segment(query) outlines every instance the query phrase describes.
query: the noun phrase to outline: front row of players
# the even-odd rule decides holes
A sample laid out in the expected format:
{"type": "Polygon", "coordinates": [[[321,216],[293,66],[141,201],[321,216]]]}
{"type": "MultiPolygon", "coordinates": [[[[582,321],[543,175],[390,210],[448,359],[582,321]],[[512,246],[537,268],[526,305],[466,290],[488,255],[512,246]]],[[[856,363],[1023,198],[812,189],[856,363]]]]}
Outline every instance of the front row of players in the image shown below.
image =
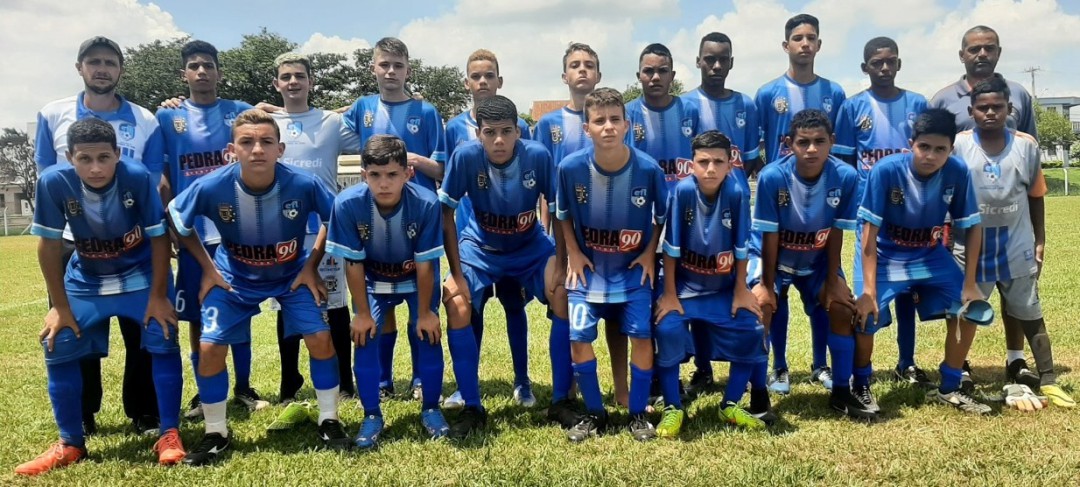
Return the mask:
{"type": "Polygon", "coordinates": [[[819,306],[829,311],[835,380],[829,405],[856,418],[874,418],[879,410],[868,388],[874,331],[889,324],[888,304],[898,293],[918,292],[921,319],[947,318],[948,327],[940,386],[928,397],[967,411],[985,413],[990,409],[959,389],[961,369],[976,328],[962,316],[962,305],[983,298],[974,278],[979,259],[968,259],[962,270],[940,241],[946,213],[955,227],[967,230],[966,253],[980,255],[980,216],[967,166],[950,156],[955,135],[953,114],[928,109],[915,121],[911,153],[893,155],[876,164],[860,208],[854,169],[830,157],[833,130],[825,113],[808,109],[794,116],[787,142],[794,154],[767,167],[760,175],[754,220],[744,188],[731,177],[731,142],[719,132],[706,132],[693,140],[694,173],[668,193],[661,168],[648,155],[626,145],[627,120],[620,93],[600,88],[584,98],[585,130],[594,146],[566,157],[557,169],[543,146],[520,140],[516,107],[503,96],[481,102],[476,109],[478,140],[454,151],[438,196],[411,183],[404,142],[392,136],[371,137],[362,155],[367,181],[335,197],[317,178],[276,162],[284,148],[274,119],[257,109],[236,117],[230,149],[239,162],[196,182],[169,205],[168,219],[203,271],[201,358],[196,378],[206,422],[206,435],[197,447],[186,453],[177,432],[182,381],[175,312],[172,308],[166,214],[145,168],[120,162],[111,125],[93,118],[74,123],[68,133],[71,165],[51,168],[41,175],[33,233],[41,237],[38,258],[54,303],[42,332],[51,398],[61,440],[39,457],[18,467],[16,473],[33,475],[82,460],[87,455],[81,421],[79,358],[107,355],[108,326],[78,328],[114,315],[144,320],[144,347],[151,352],[163,434],[154,447],[162,464],[207,464],[230,446],[225,407],[229,381],[224,363],[229,344],[250,342],[250,321],[267,297],[281,302],[288,334],[304,336],[319,408],[318,435],[331,448],[374,448],[384,427],[380,403],[380,330],[388,311],[403,301],[409,306],[409,331],[422,339],[417,365],[424,389],[421,423],[431,437],[464,437],[486,424],[478,376],[479,352],[470,325],[474,297],[494,282],[510,278],[550,306],[553,397],[548,416],[563,424],[571,441],[581,441],[604,429],[607,423],[592,345],[600,319],[617,321],[631,341],[630,430],[637,440],[678,436],[685,418],[679,391],[679,365],[695,353],[733,363],[720,413],[724,421],[755,430],[774,420],[766,387],[767,329],[779,295],[795,284],[808,312],[819,306]],[[356,312],[352,325],[357,391],[366,416],[351,442],[337,416],[339,372],[320,304],[326,295],[316,267],[324,251],[346,260],[346,278],[356,312]],[[447,308],[447,338],[464,409],[454,425],[448,425],[438,406],[444,366],[438,308],[440,300],[447,308]],[[844,230],[853,230],[857,219],[863,221],[863,286],[852,294],[839,267],[844,230]],[[224,242],[210,257],[194,229],[199,218],[212,220],[224,242]],[[656,375],[666,406],[658,428],[645,415],[652,376],[656,375]],[[558,220],[550,237],[537,226],[535,207],[547,200],[558,220]],[[76,255],[64,273],[59,237],[67,224],[75,235],[76,255]],[[452,214],[467,195],[475,216],[457,239],[452,214]],[[311,249],[304,248],[306,221],[315,212],[325,224],[311,249]],[[708,350],[694,350],[689,325],[708,329],[708,350]],[[439,259],[445,254],[451,271],[439,287],[439,259]],[[575,381],[585,403],[579,413],[570,395],[575,381]],[[749,383],[750,408],[738,406],[749,383]]]}

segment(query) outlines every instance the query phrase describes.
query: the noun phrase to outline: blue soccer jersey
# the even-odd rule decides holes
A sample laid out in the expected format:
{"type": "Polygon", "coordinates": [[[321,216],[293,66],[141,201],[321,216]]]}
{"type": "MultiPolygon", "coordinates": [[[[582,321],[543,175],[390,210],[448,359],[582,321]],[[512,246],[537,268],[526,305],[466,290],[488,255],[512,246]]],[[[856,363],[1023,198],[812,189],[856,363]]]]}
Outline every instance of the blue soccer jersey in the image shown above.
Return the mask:
{"type": "Polygon", "coordinates": [[[795,114],[805,109],[819,109],[827,113],[831,122],[835,125],[838,112],[846,96],[840,85],[820,76],[814,81],[808,84],[800,84],[785,74],[780,77],[764,85],[758,90],[755,99],[762,128],[762,137],[764,141],[766,162],[774,162],[791,153],[790,149],[782,141],[788,134],[791,121],[795,114]]]}
{"type": "Polygon", "coordinates": [[[148,240],[165,234],[164,211],[156,190],[157,185],[146,168],[137,163],[122,161],[117,165],[114,180],[104,189],[93,189],[84,185],[71,165],[52,166],[42,173],[37,184],[34,219],[30,233],[44,238],[61,239],[66,224],[70,226],[76,252],[68,264],[65,276],[65,290],[74,295],[112,295],[150,288],[152,276],[151,246],[148,240]]]}
{"type": "Polygon", "coordinates": [[[663,247],[666,256],[678,259],[675,276],[678,298],[689,298],[734,290],[735,284],[735,261],[748,259],[748,243],[751,224],[749,198],[745,193],[740,181],[733,177],[727,177],[721,184],[716,202],[708,202],[699,191],[696,177],[692,176],[678,183],[670,196],[663,247]]]}
{"type": "MultiPolygon", "coordinates": [[[[733,173],[740,177],[740,182],[745,184],[747,179],[742,162],[760,158],[759,143],[762,136],[757,107],[754,102],[748,95],[734,91],[727,98],[715,99],[709,96],[700,87],[692,92],[682,95],[682,100],[696,108],[698,115],[698,134],[713,130],[718,130],[730,139],[732,144],[732,166],[737,170],[733,173]]],[[[744,189],[749,189],[747,184],[744,189]]],[[[744,192],[749,196],[749,191],[744,192]]]]}
{"type": "Polygon", "coordinates": [[[417,291],[415,266],[419,262],[436,261],[443,255],[442,209],[435,194],[411,182],[405,185],[398,206],[385,216],[378,208],[374,196],[367,184],[361,184],[345,189],[336,199],[327,237],[327,250],[331,255],[348,260],[364,262],[367,290],[370,294],[390,294],[413,293],[417,291]]]}
{"type": "Polygon", "coordinates": [[[594,265],[595,272],[587,276],[586,301],[597,303],[615,303],[627,301],[628,295],[642,287],[640,282],[641,268],[627,268],[646,248],[652,237],[653,225],[663,225],[667,207],[667,190],[663,172],[655,161],[645,153],[631,148],[629,159],[623,168],[611,174],[596,166],[594,149],[590,148],[575,153],[563,160],[558,168],[556,217],[561,220],[572,219],[575,239],[581,251],[594,265]]]}
{"type": "MultiPolygon", "coordinates": [[[[477,139],[476,131],[478,126],[470,111],[466,111],[448,121],[445,128],[446,146],[446,161],[450,161],[454,151],[457,147],[463,144],[477,139]]],[[[530,129],[527,123],[519,117],[516,122],[520,130],[521,138],[527,140],[532,139],[530,129]]]]}
{"type": "MultiPolygon", "coordinates": [[[[218,99],[215,103],[208,105],[196,104],[189,99],[184,101],[181,107],[173,109],[163,108],[158,110],[156,117],[162,128],[165,143],[166,173],[174,196],[179,194],[201,177],[229,164],[230,160],[226,152],[227,146],[232,140],[232,125],[237,116],[252,106],[242,101],[218,99]]],[[[206,245],[220,243],[220,238],[215,227],[207,224],[209,219],[199,219],[195,227],[206,245]]]]}
{"type": "Polygon", "coordinates": [[[304,246],[310,212],[317,213],[323,222],[329,221],[334,195],[317,177],[310,172],[280,163],[276,163],[274,183],[266,190],[256,194],[247,189],[241,179],[241,166],[237,162],[200,179],[170,202],[168,209],[173,225],[182,236],[190,235],[200,217],[208,218],[220,232],[221,242],[214,257],[215,264],[223,273],[233,276],[231,285],[249,288],[269,288],[296,277],[310,253],[304,246]]]}
{"type": "MultiPolygon", "coordinates": [[[[403,140],[408,151],[431,159],[440,164],[446,164],[446,140],[442,119],[436,108],[431,104],[425,101],[411,99],[400,102],[383,102],[379,95],[370,95],[359,98],[344,115],[346,126],[350,129],[359,134],[363,147],[373,135],[386,134],[397,136],[403,140]]],[[[413,180],[419,185],[433,192],[436,190],[436,181],[416,170],[413,180]]]]}
{"type": "Polygon", "coordinates": [[[759,176],[752,228],[754,239],[760,242],[764,233],[779,233],[778,270],[797,276],[809,275],[820,271],[826,257],[825,249],[831,229],[855,230],[858,203],[855,197],[857,190],[857,175],[852,167],[832,157],[825,161],[823,171],[816,181],[806,181],[797,174],[795,156],[789,156],[763,169],[759,176]]]}
{"type": "Polygon", "coordinates": [[[924,259],[932,255],[937,247],[941,246],[946,213],[951,217],[953,226],[964,229],[982,222],[969,171],[963,162],[951,155],[941,169],[928,178],[917,176],[914,171],[912,153],[890,155],[878,162],[870,172],[867,187],[874,189],[865,193],[858,215],[860,219],[879,227],[877,242],[880,269],[884,265],[891,280],[923,279],[934,276],[934,269],[924,265],[924,259]]]}
{"type": "Polygon", "coordinates": [[[468,195],[473,213],[462,235],[462,239],[471,239],[483,248],[500,252],[510,252],[521,248],[537,238],[544,238],[537,222],[537,203],[542,194],[549,203],[549,209],[555,205],[554,166],[547,150],[540,143],[519,140],[515,146],[513,158],[505,164],[497,165],[490,162],[482,145],[476,141],[459,146],[448,164],[443,183],[438,193],[440,202],[456,209],[461,198],[468,195]]]}
{"type": "Polygon", "coordinates": [[[592,146],[592,141],[585,133],[583,127],[585,120],[583,112],[570,110],[567,106],[544,115],[538,121],[532,138],[544,145],[551,152],[554,163],[558,166],[566,156],[579,150],[592,146]]]}
{"type": "Polygon", "coordinates": [[[905,90],[900,90],[900,95],[892,99],[880,99],[869,90],[865,90],[843,102],[835,123],[835,131],[836,142],[833,149],[833,153],[855,157],[861,189],[865,184],[870,170],[877,161],[888,155],[910,151],[910,142],[915,118],[927,108],[927,101],[922,95],[905,90]]]}
{"type": "Polygon", "coordinates": [[[693,157],[691,142],[697,131],[698,115],[695,108],[676,96],[669,105],[661,109],[648,106],[641,96],[625,105],[626,115],[630,128],[626,137],[627,144],[646,153],[658,162],[663,171],[670,192],[678,181],[692,175],[692,161],[693,157]]]}

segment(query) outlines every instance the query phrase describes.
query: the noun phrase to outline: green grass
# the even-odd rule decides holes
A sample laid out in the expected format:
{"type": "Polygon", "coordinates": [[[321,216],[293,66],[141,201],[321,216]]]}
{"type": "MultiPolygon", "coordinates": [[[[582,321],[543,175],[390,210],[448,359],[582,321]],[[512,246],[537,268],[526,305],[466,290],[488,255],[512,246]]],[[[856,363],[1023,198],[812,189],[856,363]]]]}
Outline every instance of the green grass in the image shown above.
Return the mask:
{"type": "MultiPolygon", "coordinates": [[[[717,421],[719,395],[709,395],[689,405],[691,419],[681,440],[639,444],[620,431],[580,445],[569,445],[558,428],[545,424],[539,410],[523,411],[510,401],[512,375],[500,308],[489,305],[481,373],[483,393],[492,418],[484,435],[460,444],[424,440],[418,425],[418,404],[397,399],[384,406],[389,426],[378,452],[343,454],[317,451],[313,426],[280,436],[268,436],[264,430],[282,409],[278,406],[249,415],[230,408],[235,448],[221,463],[207,469],[157,467],[149,448],[154,440],[133,436],[119,400],[124,349],[118,333],[113,333],[113,356],[104,362],[106,398],[98,421],[103,434],[90,438],[91,461],[32,480],[18,479],[9,472],[19,463],[37,455],[57,437],[46,391],[42,354],[36,338],[45,311],[44,288],[36,262],[34,237],[0,238],[0,329],[3,372],[0,382],[0,480],[2,484],[25,483],[119,485],[202,485],[215,483],[293,485],[447,485],[470,484],[553,485],[893,485],[1022,484],[1073,485],[1080,476],[1080,438],[1077,434],[1077,411],[1053,408],[1030,416],[1009,410],[990,417],[973,417],[942,407],[923,404],[921,392],[888,381],[888,371],[896,363],[895,332],[888,329],[879,335],[874,389],[885,412],[885,421],[870,426],[841,419],[828,408],[826,392],[806,382],[810,363],[806,317],[794,317],[789,354],[795,382],[791,396],[773,399],[784,424],[770,432],[749,433],[732,430],[717,421]]],[[[1080,273],[1075,272],[1080,243],[1072,218],[1080,209],[1080,199],[1049,200],[1047,263],[1040,289],[1063,385],[1071,391],[1079,384],[1073,370],[1080,366],[1080,333],[1073,314],[1080,306],[1080,273]]],[[[1000,324],[979,332],[971,357],[982,391],[995,393],[1002,386],[1003,336],[1000,324]]],[[[277,392],[278,362],[271,313],[254,319],[254,385],[269,396],[277,392]]],[[[528,311],[534,319],[530,337],[530,371],[543,407],[550,392],[546,329],[541,308],[532,303],[528,311]]],[[[944,328],[939,322],[919,326],[917,362],[932,372],[941,359],[944,328]]],[[[341,404],[342,417],[353,434],[361,418],[355,400],[341,404]]],[[[397,357],[398,390],[405,390],[409,348],[401,345],[397,357]]],[[[201,424],[184,424],[183,437],[190,447],[201,437],[201,424]]],[[[186,364],[185,402],[196,390],[186,364]]],[[[446,389],[453,389],[452,370],[447,366],[446,389]]],[[[727,366],[717,364],[718,377],[722,383],[727,366]]],[[[610,390],[609,374],[601,374],[605,389],[610,390]]]]}
{"type": "MultiPolygon", "coordinates": [[[[1065,196],[1065,169],[1044,169],[1044,175],[1048,189],[1048,196],[1065,196]]],[[[1080,196],[1080,172],[1073,168],[1069,170],[1069,182],[1068,186],[1069,190],[1069,196],[1080,196]]]]}

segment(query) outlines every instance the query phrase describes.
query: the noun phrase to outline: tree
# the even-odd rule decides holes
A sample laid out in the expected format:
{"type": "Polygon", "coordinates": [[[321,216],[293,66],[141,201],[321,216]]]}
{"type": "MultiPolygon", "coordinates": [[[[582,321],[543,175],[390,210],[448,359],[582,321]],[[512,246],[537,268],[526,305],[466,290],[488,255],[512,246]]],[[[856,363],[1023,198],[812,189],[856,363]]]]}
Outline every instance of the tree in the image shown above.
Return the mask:
{"type": "Polygon", "coordinates": [[[26,133],[12,128],[4,128],[0,135],[0,181],[16,183],[28,200],[32,211],[33,209],[37,178],[37,166],[34,156],[34,146],[29,140],[26,133]]]}
{"type": "Polygon", "coordinates": [[[526,122],[529,127],[532,127],[536,125],[537,121],[532,118],[531,114],[523,112],[519,113],[519,117],[526,122]]]}
{"type": "Polygon", "coordinates": [[[189,41],[190,37],[183,37],[167,41],[159,40],[132,48],[126,48],[124,71],[117,91],[131,102],[154,111],[160,102],[166,99],[181,95],[187,95],[187,89],[181,78],[182,64],[180,57],[180,50],[184,43],[189,41]]]}
{"type": "Polygon", "coordinates": [[[422,95],[424,100],[433,104],[445,121],[463,111],[471,100],[471,96],[462,81],[465,77],[464,73],[455,66],[425,66],[420,59],[410,59],[411,72],[409,85],[412,92],[422,95]]]}
{"type": "Polygon", "coordinates": [[[242,100],[252,104],[264,101],[278,100],[279,95],[273,87],[271,82],[276,74],[273,60],[278,56],[296,50],[298,45],[282,36],[264,28],[257,34],[244,35],[239,46],[219,54],[223,79],[219,88],[221,98],[242,100]]]}
{"type": "Polygon", "coordinates": [[[1073,133],[1071,122],[1061,114],[1055,111],[1047,110],[1036,103],[1035,109],[1039,146],[1045,150],[1053,151],[1059,146],[1068,148],[1076,138],[1076,134],[1073,133]]]}
{"type": "MultiPolygon", "coordinates": [[[[624,103],[628,103],[641,96],[643,92],[639,83],[638,83],[628,85],[622,94],[624,103]]],[[[668,92],[674,96],[678,96],[684,93],[685,89],[681,81],[677,79],[674,79],[668,92]]]]}

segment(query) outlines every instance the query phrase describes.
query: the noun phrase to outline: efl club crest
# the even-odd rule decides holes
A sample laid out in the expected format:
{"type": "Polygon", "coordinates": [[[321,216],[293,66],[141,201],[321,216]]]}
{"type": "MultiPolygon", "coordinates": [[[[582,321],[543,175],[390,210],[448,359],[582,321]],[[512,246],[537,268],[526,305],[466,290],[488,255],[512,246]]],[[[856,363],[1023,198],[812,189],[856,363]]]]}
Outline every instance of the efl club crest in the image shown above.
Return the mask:
{"type": "Polygon", "coordinates": [[[365,128],[369,128],[373,127],[374,115],[369,111],[365,111],[363,118],[363,125],[365,128]]]}
{"type": "Polygon", "coordinates": [[[286,128],[289,135],[293,138],[297,138],[302,134],[303,130],[302,122],[297,121],[293,121],[288,123],[286,128]]]}
{"type": "Polygon", "coordinates": [[[553,144],[559,144],[563,139],[563,135],[561,127],[562,126],[554,125],[550,127],[550,131],[551,139],[553,144]]]}
{"type": "Polygon", "coordinates": [[[414,135],[418,133],[420,129],[421,120],[419,116],[409,116],[406,122],[406,126],[409,132],[414,135]]]}
{"type": "Polygon", "coordinates": [[[576,202],[579,204],[585,204],[588,200],[588,196],[587,191],[585,186],[580,184],[575,185],[575,190],[576,202]]]}
{"type": "Polygon", "coordinates": [[[356,225],[359,236],[361,240],[366,241],[370,239],[371,229],[369,224],[360,223],[356,225]]]}
{"type": "Polygon", "coordinates": [[[905,201],[903,189],[898,187],[895,187],[890,190],[890,202],[895,205],[904,205],[905,201]]]}
{"type": "Polygon", "coordinates": [[[779,189],[778,194],[777,203],[779,207],[786,207],[790,205],[790,193],[785,189],[779,189]]]}
{"type": "Polygon", "coordinates": [[[826,202],[829,206],[833,208],[837,208],[840,202],[842,192],[840,188],[832,188],[827,191],[826,202]]]}
{"type": "Polygon", "coordinates": [[[683,136],[688,138],[692,136],[693,132],[692,120],[688,118],[682,120],[681,125],[681,129],[683,136]]]}
{"type": "Polygon", "coordinates": [[[489,186],[489,179],[486,173],[480,172],[477,176],[477,185],[479,189],[487,189],[489,186]]]}
{"type": "Polygon", "coordinates": [[[173,125],[174,131],[178,134],[184,134],[187,130],[187,126],[186,117],[182,116],[175,116],[173,119],[173,125]]]}
{"type": "Polygon", "coordinates": [[[406,227],[406,233],[408,238],[412,239],[416,237],[417,233],[417,224],[414,222],[410,222],[406,227]]]}
{"type": "Polygon", "coordinates": [[[724,208],[721,214],[721,222],[724,227],[728,229],[732,229],[732,211],[728,208],[724,208]]]}
{"type": "Polygon", "coordinates": [[[122,195],[122,202],[125,208],[129,209],[133,206],[135,202],[132,194],[129,190],[122,195]]]}
{"type": "Polygon", "coordinates": [[[536,184],[535,174],[535,170],[530,170],[523,175],[523,185],[526,189],[530,189],[530,190],[534,188],[536,184]]]}
{"type": "Polygon", "coordinates": [[[224,120],[226,125],[230,127],[233,126],[234,123],[237,116],[238,115],[234,112],[230,112],[225,115],[224,120]]]}
{"type": "Polygon", "coordinates": [[[77,216],[82,214],[83,210],[81,204],[78,200],[74,199],[68,199],[66,205],[67,212],[71,216],[77,216]]]}
{"type": "Polygon", "coordinates": [[[778,114],[786,114],[789,108],[789,104],[787,98],[781,95],[774,98],[773,101],[773,107],[778,114]]]}
{"type": "Polygon", "coordinates": [[[635,141],[640,141],[644,140],[645,136],[645,131],[642,125],[634,123],[633,128],[633,136],[635,141]]]}
{"type": "Polygon", "coordinates": [[[1000,178],[1001,174],[1001,170],[999,164],[994,164],[988,161],[984,165],[983,170],[983,174],[986,180],[991,183],[995,183],[1000,178]]]}
{"type": "Polygon", "coordinates": [[[296,219],[299,216],[301,208],[301,204],[299,200],[287,200],[282,206],[282,213],[287,219],[292,220],[296,219]]]}
{"type": "Polygon", "coordinates": [[[955,187],[952,185],[945,187],[943,195],[943,200],[947,205],[951,204],[955,190],[955,187]]]}
{"type": "Polygon", "coordinates": [[[634,188],[631,193],[631,198],[630,196],[631,203],[640,208],[644,206],[647,200],[647,188],[634,188]]]}
{"type": "Polygon", "coordinates": [[[125,122],[121,122],[118,128],[118,132],[122,139],[129,141],[133,139],[135,135],[135,126],[129,123],[125,122]]]}
{"type": "Polygon", "coordinates": [[[832,102],[832,98],[830,97],[824,97],[822,101],[822,107],[823,111],[827,112],[831,112],[833,103],[832,102]]]}
{"type": "Polygon", "coordinates": [[[861,132],[869,132],[873,127],[873,123],[871,117],[868,115],[864,115],[858,120],[857,125],[861,132]]]}
{"type": "Polygon", "coordinates": [[[235,213],[233,206],[227,203],[221,203],[218,208],[219,212],[219,217],[222,222],[227,223],[234,223],[236,218],[235,213]]]}
{"type": "Polygon", "coordinates": [[[741,129],[745,127],[746,123],[746,111],[737,111],[735,115],[736,122],[736,126],[741,129]]]}

